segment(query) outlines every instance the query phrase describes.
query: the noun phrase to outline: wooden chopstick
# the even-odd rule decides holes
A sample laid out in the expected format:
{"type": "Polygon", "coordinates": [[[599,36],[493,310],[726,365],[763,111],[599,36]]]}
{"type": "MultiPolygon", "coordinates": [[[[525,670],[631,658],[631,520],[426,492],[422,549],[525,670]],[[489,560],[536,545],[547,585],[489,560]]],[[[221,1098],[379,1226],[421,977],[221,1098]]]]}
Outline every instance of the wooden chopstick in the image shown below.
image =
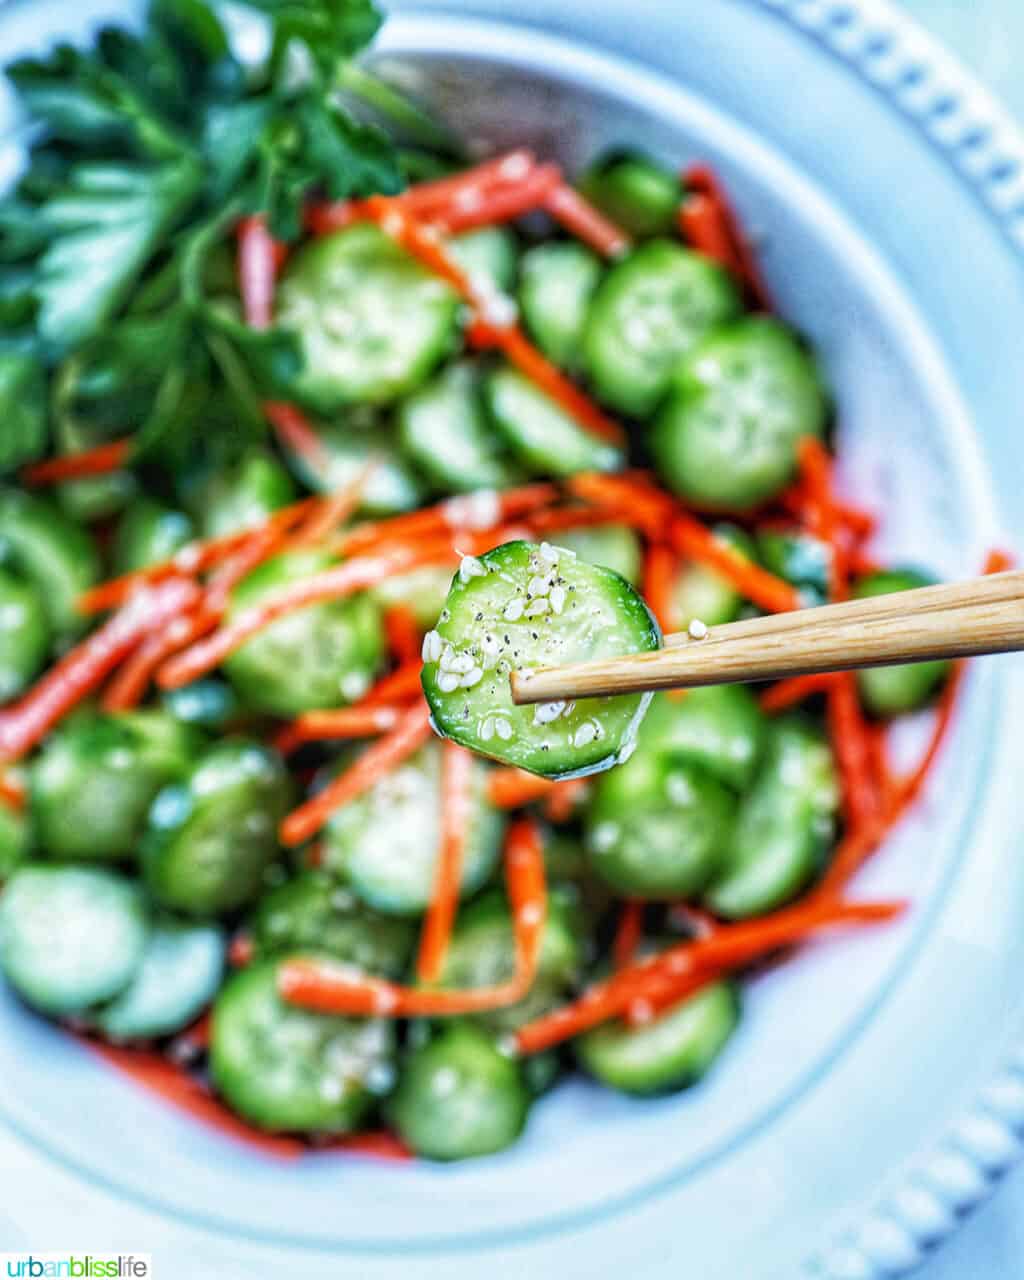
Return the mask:
{"type": "Polygon", "coordinates": [[[684,633],[666,638],[665,649],[561,667],[514,673],[511,678],[513,700],[519,704],[714,684],[766,680],[892,664],[1000,653],[1024,649],[1024,570],[731,624],[710,629],[704,639],[694,639],[684,633]]]}

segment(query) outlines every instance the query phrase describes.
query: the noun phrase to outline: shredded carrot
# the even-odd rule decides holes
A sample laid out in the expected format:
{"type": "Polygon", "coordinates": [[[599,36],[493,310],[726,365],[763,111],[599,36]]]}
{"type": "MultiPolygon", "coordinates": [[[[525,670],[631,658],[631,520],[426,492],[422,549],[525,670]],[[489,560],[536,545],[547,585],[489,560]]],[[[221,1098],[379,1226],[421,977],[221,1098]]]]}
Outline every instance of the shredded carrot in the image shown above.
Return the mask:
{"type": "Polygon", "coordinates": [[[228,951],[228,960],[230,965],[235,968],[245,967],[251,963],[255,953],[252,937],[246,933],[238,933],[232,938],[228,951]]]}
{"type": "Polygon", "coordinates": [[[458,560],[448,541],[434,541],[417,547],[393,549],[386,553],[354,559],[286,585],[272,592],[250,608],[240,612],[216,631],[168,661],[157,671],[157,682],[162,688],[173,689],[191,682],[215,667],[250,638],[284,616],[323,601],[343,599],[377,584],[398,573],[426,564],[458,560]]]}
{"type": "Polygon", "coordinates": [[[325,497],[319,508],[314,508],[310,514],[290,536],[284,549],[289,550],[305,547],[316,547],[320,545],[355,513],[361,504],[368,482],[379,463],[379,458],[371,457],[349,484],[325,497]]]}
{"type": "Polygon", "coordinates": [[[20,758],[41,741],[54,725],[97,688],[107,675],[150,634],[158,632],[197,605],[200,594],[199,588],[189,580],[171,579],[155,587],[144,596],[140,595],[69,652],[18,701],[0,712],[0,762],[10,763],[20,758]]]}
{"type": "Polygon", "coordinates": [[[839,538],[840,520],[833,489],[832,460],[822,442],[815,437],[807,436],[800,440],[798,447],[798,459],[805,490],[810,503],[815,533],[830,547],[830,598],[834,601],[844,601],[849,595],[848,575],[844,552],[839,538]]]}
{"type": "Polygon", "coordinates": [[[824,673],[798,676],[780,680],[765,691],[759,698],[761,709],[770,714],[777,713],[795,706],[816,695],[826,692],[831,688],[835,678],[833,673],[824,673]]]}
{"type": "Polygon", "coordinates": [[[354,977],[351,968],[328,960],[301,957],[285,960],[278,973],[279,989],[284,1000],[319,1012],[360,1016],[427,1017],[467,1014],[505,1007],[518,1002],[528,993],[535,979],[547,909],[543,853],[540,833],[533,822],[523,819],[511,824],[506,839],[504,860],[507,890],[513,922],[515,953],[515,974],[510,980],[493,986],[452,990],[402,986],[382,979],[354,977]]]}
{"type": "Polygon", "coordinates": [[[384,613],[384,630],[389,651],[400,664],[415,662],[420,656],[422,641],[421,629],[414,613],[406,604],[396,604],[389,607],[384,613]]]}
{"type": "Polygon", "coordinates": [[[952,664],[950,674],[943,687],[937,705],[932,733],[924,753],[917,767],[899,786],[897,803],[901,814],[916,801],[932,768],[951,727],[953,715],[966,667],[962,660],[952,664]]]}
{"type": "Polygon", "coordinates": [[[441,841],[432,896],[424,919],[417,959],[417,977],[421,982],[430,983],[438,980],[443,969],[459,900],[466,839],[470,823],[474,766],[472,753],[447,740],[443,745],[441,784],[441,841]]]}
{"type": "Polygon", "coordinates": [[[89,450],[53,458],[26,466],[19,472],[22,482],[31,486],[46,486],[80,478],[105,474],[118,470],[129,462],[134,448],[134,442],[130,437],[108,443],[89,450]]]}
{"type": "Polygon", "coordinates": [[[518,328],[497,326],[478,320],[469,328],[468,335],[471,344],[485,349],[498,348],[511,363],[585,430],[596,437],[616,446],[623,446],[626,436],[621,426],[606,415],[597,404],[540,352],[518,328]]]}
{"type": "Polygon", "coordinates": [[[259,530],[269,527],[289,528],[306,514],[322,503],[323,499],[311,496],[271,514],[263,524],[212,539],[190,542],[172,557],[102,583],[81,594],[76,601],[77,609],[84,614],[91,614],[115,608],[125,603],[136,590],[174,576],[200,574],[214,567],[247,543],[259,530]]]}
{"type": "Polygon", "coordinates": [[[580,193],[566,182],[559,182],[549,193],[544,201],[545,211],[568,231],[604,257],[614,259],[622,256],[631,248],[632,242],[628,233],[608,218],[580,193]]]}
{"type": "Polygon", "coordinates": [[[643,564],[642,593],[664,633],[668,634],[676,629],[677,619],[674,597],[674,591],[678,568],[677,558],[670,547],[660,542],[651,542],[647,548],[643,564]]]}
{"type": "Polygon", "coordinates": [[[621,970],[632,964],[642,937],[643,927],[644,903],[638,899],[629,899],[622,903],[612,947],[612,955],[615,968],[621,970]]]}
{"type": "MultiPolygon", "coordinates": [[[[832,505],[838,519],[856,540],[868,539],[877,529],[877,519],[874,514],[863,508],[838,499],[833,494],[832,505]]],[[[796,517],[804,523],[813,523],[816,515],[813,502],[809,497],[803,483],[799,482],[782,493],[777,500],[779,505],[790,514],[796,517]]]]}
{"type": "Polygon", "coordinates": [[[363,794],[422,746],[431,734],[429,711],[424,703],[405,712],[394,729],[367,748],[352,766],[339,775],[323,789],[285,817],[280,828],[281,842],[289,848],[304,843],[322,828],[334,811],[363,794]]]}
{"type": "Polygon", "coordinates": [[[757,306],[766,311],[772,311],[773,307],[758,264],[744,235],[730,202],[720,181],[711,169],[705,166],[692,166],[683,175],[684,186],[691,196],[682,205],[682,230],[687,235],[686,211],[697,201],[704,212],[697,211],[701,220],[695,230],[709,236],[706,241],[694,240],[695,247],[720,261],[735,273],[744,285],[757,306]],[[713,220],[716,229],[713,238],[708,234],[713,220]]]}
{"type": "Polygon", "coordinates": [[[387,1130],[373,1130],[344,1135],[331,1139],[326,1145],[326,1150],[340,1150],[351,1154],[366,1155],[385,1160],[404,1162],[414,1160],[414,1154],[401,1140],[398,1136],[387,1130]]]}
{"type": "Polygon", "coordinates": [[[143,701],[155,672],[163,662],[216,626],[217,616],[202,609],[198,609],[174,619],[159,633],[148,636],[120,665],[104,692],[99,704],[104,711],[117,712],[133,709],[143,701]]]}
{"type": "Polygon", "coordinates": [[[518,808],[539,799],[544,799],[552,795],[559,784],[549,779],[532,774],[514,767],[500,767],[492,770],[488,779],[488,800],[494,807],[504,809],[518,808]]]}
{"type": "Polygon", "coordinates": [[[279,260],[279,249],[262,216],[251,216],[242,220],[237,229],[238,256],[237,261],[238,280],[245,321],[252,329],[263,330],[269,328],[272,322],[274,294],[279,260]]]}
{"type": "Polygon", "coordinates": [[[1016,560],[1013,554],[1001,549],[993,549],[987,554],[982,571],[987,575],[1008,571],[1014,567],[1016,560]]]}
{"type": "Polygon", "coordinates": [[[627,509],[618,510],[609,506],[601,507],[573,505],[539,510],[528,515],[526,522],[533,537],[539,537],[579,528],[601,527],[611,524],[631,525],[630,515],[627,509]]]}
{"type": "Polygon", "coordinates": [[[622,970],[602,982],[592,985],[579,999],[522,1027],[515,1036],[520,1053],[533,1053],[552,1046],[622,1014],[638,1001],[677,999],[696,978],[706,978],[709,971],[720,972],[743,967],[785,945],[802,941],[820,930],[838,926],[876,923],[891,919],[906,908],[903,902],[850,903],[815,898],[760,918],[722,926],[706,938],[681,943],[622,970]]]}
{"type": "Polygon", "coordinates": [[[0,803],[17,812],[22,811],[25,807],[27,797],[25,788],[21,782],[9,773],[0,772],[0,803]]]}
{"type": "Polygon", "coordinates": [[[552,791],[547,795],[543,810],[545,816],[551,823],[560,824],[568,822],[573,816],[582,798],[588,790],[588,784],[586,778],[576,778],[555,783],[552,791]]]}
{"type": "Polygon", "coordinates": [[[282,444],[319,471],[325,469],[329,462],[326,450],[317,432],[305,414],[297,407],[285,402],[264,402],[263,411],[282,444]]]}
{"type": "Polygon", "coordinates": [[[514,185],[496,186],[485,192],[477,192],[465,187],[443,210],[439,210],[430,220],[447,234],[455,234],[481,227],[497,225],[512,221],[539,208],[548,208],[550,199],[562,183],[561,169],[555,164],[536,165],[522,181],[514,185]]]}
{"type": "Polygon", "coordinates": [[[275,748],[285,755],[290,754],[306,743],[333,740],[345,740],[376,736],[395,728],[403,712],[399,706],[360,706],[309,712],[303,714],[279,732],[274,741],[275,748]]]}
{"type": "Polygon", "coordinates": [[[422,661],[418,654],[415,659],[398,667],[371,687],[356,704],[357,708],[387,707],[393,704],[419,699],[422,695],[422,661]]]}
{"type": "Polygon", "coordinates": [[[869,752],[870,768],[882,813],[888,812],[896,795],[897,783],[890,766],[888,746],[888,725],[881,721],[867,725],[868,733],[867,740],[869,752]]]}
{"type": "Polygon", "coordinates": [[[843,812],[847,823],[853,830],[873,815],[878,806],[877,792],[874,784],[868,726],[860,707],[855,673],[841,672],[836,674],[827,691],[826,719],[841,782],[843,812]]]}

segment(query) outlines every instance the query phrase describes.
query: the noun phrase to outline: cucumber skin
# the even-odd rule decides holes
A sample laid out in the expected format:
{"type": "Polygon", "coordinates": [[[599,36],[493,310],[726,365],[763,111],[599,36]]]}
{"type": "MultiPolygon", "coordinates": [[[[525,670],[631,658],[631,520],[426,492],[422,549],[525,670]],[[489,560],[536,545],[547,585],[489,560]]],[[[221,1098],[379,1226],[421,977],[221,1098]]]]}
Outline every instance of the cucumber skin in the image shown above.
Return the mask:
{"type": "MultiPolygon", "coordinates": [[[[868,669],[857,673],[858,690],[864,705],[875,717],[888,718],[915,711],[928,703],[941,683],[949,676],[950,664],[945,661],[930,662],[868,669]]],[[[932,585],[936,580],[916,570],[896,568],[877,572],[860,580],[854,587],[853,597],[858,599],[932,585]]]]}

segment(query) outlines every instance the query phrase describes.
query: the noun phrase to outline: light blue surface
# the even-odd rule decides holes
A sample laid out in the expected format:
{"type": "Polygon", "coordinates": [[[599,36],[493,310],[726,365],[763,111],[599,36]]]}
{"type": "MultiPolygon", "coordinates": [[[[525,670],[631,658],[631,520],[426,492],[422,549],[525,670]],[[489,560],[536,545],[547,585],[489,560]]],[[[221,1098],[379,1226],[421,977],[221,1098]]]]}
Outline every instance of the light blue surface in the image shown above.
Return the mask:
{"type": "MultiPolygon", "coordinates": [[[[977,669],[933,798],[864,878],[867,891],[912,895],[917,905],[909,923],[878,937],[835,943],[754,984],[739,1041],[702,1092],[649,1104],[633,1104],[576,1084],[542,1104],[524,1145],[505,1157],[454,1169],[361,1167],[322,1156],[282,1170],[201,1132],[123,1084],[48,1027],[6,1004],[0,1007],[0,1109],[12,1129],[0,1145],[11,1245],[146,1248],[197,1275],[271,1274],[297,1246],[332,1249],[334,1274],[357,1277],[524,1275],[764,1277],[800,1275],[871,1276],[911,1261],[1016,1153],[1016,1129],[1024,1119],[1012,1072],[990,1090],[1019,1030],[1018,977],[1024,957],[1024,877],[1011,731],[1024,706],[1019,666],[1003,661],[977,669]]],[[[519,0],[516,19],[573,35],[571,44],[462,21],[405,19],[388,30],[389,53],[411,72],[442,69],[441,99],[457,102],[460,127],[503,141],[529,136],[573,160],[597,140],[640,141],[674,156],[704,155],[722,168],[746,217],[764,238],[765,268],[782,310],[810,333],[824,354],[843,414],[844,472],[852,486],[886,504],[888,546],[952,574],[969,572],[993,538],[1020,535],[1023,458],[1016,431],[1024,383],[1018,348],[1024,313],[1018,198],[984,176],[999,157],[963,154],[943,107],[942,60],[899,30],[880,4],[742,0],[670,8],[661,0],[588,4],[519,0]],[[924,105],[901,78],[911,65],[924,75],[924,105]],[[458,83],[486,75],[489,91],[461,95],[458,83]],[[663,68],[670,81],[636,71],[629,57],[663,68]],[[579,38],[625,55],[627,61],[589,53],[579,38]]],[[[38,40],[46,26],[84,25],[88,11],[125,6],[35,2],[23,29],[38,40]]],[[[951,72],[952,120],[988,110],[951,72]]],[[[507,0],[446,6],[507,17],[507,0]]]]}

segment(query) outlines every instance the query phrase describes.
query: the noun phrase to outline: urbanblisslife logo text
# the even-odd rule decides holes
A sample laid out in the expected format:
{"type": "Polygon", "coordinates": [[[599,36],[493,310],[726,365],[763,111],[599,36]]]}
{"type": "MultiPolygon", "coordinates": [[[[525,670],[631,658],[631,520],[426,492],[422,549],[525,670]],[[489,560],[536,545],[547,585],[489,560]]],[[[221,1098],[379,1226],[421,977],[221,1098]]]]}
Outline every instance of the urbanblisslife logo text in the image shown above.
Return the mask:
{"type": "Polygon", "coordinates": [[[0,1253],[0,1261],[5,1265],[0,1277],[11,1277],[20,1280],[103,1280],[110,1277],[114,1280],[148,1280],[153,1275],[150,1255],[142,1254],[33,1253],[0,1253]]]}

